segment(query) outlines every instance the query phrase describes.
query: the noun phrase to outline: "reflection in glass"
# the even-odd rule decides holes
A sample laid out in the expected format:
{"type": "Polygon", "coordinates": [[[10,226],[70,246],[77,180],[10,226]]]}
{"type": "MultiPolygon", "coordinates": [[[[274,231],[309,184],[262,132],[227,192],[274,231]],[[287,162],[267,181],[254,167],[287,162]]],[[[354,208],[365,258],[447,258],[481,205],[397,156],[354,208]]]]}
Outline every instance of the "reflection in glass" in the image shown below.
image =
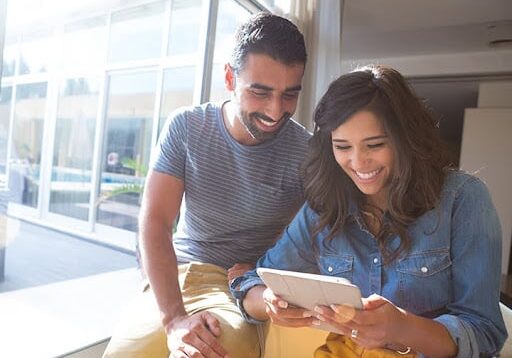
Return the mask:
{"type": "Polygon", "coordinates": [[[23,41],[20,45],[20,55],[19,74],[31,74],[44,72],[48,71],[48,68],[51,61],[51,57],[55,52],[53,47],[54,41],[48,35],[35,38],[33,36],[31,40],[23,41]]]}
{"type": "Polygon", "coordinates": [[[7,45],[4,47],[3,62],[2,73],[2,77],[13,76],[15,73],[15,65],[16,53],[16,49],[15,45],[7,45]]]}
{"type": "Polygon", "coordinates": [[[160,115],[159,130],[163,125],[167,117],[171,112],[180,107],[192,105],[193,101],[195,67],[191,66],[192,67],[182,67],[167,69],[164,73],[164,77],[160,115]]]}
{"type": "Polygon", "coordinates": [[[236,2],[231,0],[220,0],[218,13],[223,15],[217,17],[217,23],[215,44],[212,79],[210,94],[210,101],[218,101],[228,99],[229,95],[225,89],[224,82],[224,76],[223,71],[225,63],[229,62],[229,56],[232,51],[234,37],[237,27],[249,17],[250,13],[236,2]]]}
{"type": "Polygon", "coordinates": [[[161,42],[163,31],[163,21],[164,3],[160,2],[132,8],[126,9],[113,14],[111,28],[109,50],[109,62],[131,60],[135,60],[159,57],[161,53],[161,42]]]}
{"type": "Polygon", "coordinates": [[[9,129],[9,124],[11,104],[12,94],[12,87],[2,87],[0,90],[0,175],[6,175],[7,152],[9,129]]]}
{"type": "Polygon", "coordinates": [[[16,93],[14,119],[13,137],[10,158],[9,185],[12,191],[14,186],[17,190],[19,195],[13,200],[32,207],[37,207],[40,173],[41,153],[47,86],[47,82],[37,83],[19,85],[16,88],[16,93]]]}
{"type": "Polygon", "coordinates": [[[56,213],[84,220],[88,219],[92,177],[91,173],[93,158],[95,128],[99,86],[97,80],[80,78],[64,80],[60,88],[56,125],[50,193],[50,211],[56,213]]]}
{"type": "Polygon", "coordinates": [[[142,73],[115,75],[110,78],[108,103],[102,155],[102,167],[97,222],[131,231],[137,231],[137,218],[140,205],[141,193],[148,166],[151,143],[152,121],[156,83],[156,72],[144,72],[142,73]]]}
{"type": "Polygon", "coordinates": [[[201,15],[202,0],[178,0],[176,1],[172,1],[170,33],[169,36],[168,55],[181,55],[185,54],[194,55],[198,49],[199,43],[199,37],[201,25],[201,15]]]}
{"type": "Polygon", "coordinates": [[[106,31],[106,17],[95,17],[97,18],[88,19],[65,26],[65,32],[63,36],[62,68],[66,70],[71,69],[88,69],[93,70],[101,68],[105,58],[106,48],[106,44],[103,39],[106,31]]]}

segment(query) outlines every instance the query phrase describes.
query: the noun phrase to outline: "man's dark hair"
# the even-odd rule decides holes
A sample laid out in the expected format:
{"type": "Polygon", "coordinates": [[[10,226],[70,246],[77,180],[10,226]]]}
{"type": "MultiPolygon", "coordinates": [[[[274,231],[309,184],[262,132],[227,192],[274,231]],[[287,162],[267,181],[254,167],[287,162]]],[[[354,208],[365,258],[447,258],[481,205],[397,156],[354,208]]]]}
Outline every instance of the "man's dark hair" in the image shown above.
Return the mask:
{"type": "Polygon", "coordinates": [[[305,64],[307,57],[303,35],[293,23],[286,19],[270,13],[261,12],[254,15],[239,27],[236,33],[235,42],[235,46],[231,58],[230,64],[236,75],[243,69],[246,61],[247,54],[262,54],[267,55],[275,60],[287,65],[297,63],[301,63],[305,64]]]}

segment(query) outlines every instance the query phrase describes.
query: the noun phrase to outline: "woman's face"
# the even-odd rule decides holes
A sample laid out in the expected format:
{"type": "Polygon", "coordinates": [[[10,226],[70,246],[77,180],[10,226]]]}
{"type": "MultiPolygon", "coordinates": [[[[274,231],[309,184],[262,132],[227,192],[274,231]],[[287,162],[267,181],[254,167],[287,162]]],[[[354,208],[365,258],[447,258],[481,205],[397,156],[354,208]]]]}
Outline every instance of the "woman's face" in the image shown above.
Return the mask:
{"type": "Polygon", "coordinates": [[[379,119],[371,112],[363,110],[354,114],[344,123],[331,132],[333,154],[338,164],[352,180],[361,192],[367,196],[369,202],[385,210],[387,201],[388,188],[394,163],[394,155],[390,140],[387,136],[379,119]]]}

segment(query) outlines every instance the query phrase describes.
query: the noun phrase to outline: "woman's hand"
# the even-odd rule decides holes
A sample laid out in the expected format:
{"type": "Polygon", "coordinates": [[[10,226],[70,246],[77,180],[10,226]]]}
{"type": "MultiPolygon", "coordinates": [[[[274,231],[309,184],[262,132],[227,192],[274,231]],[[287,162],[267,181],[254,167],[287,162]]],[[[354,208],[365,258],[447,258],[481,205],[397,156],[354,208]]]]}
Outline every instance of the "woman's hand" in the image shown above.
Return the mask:
{"type": "Polygon", "coordinates": [[[293,307],[287,302],[275,295],[270,288],[266,288],[263,292],[263,299],[265,306],[266,313],[273,323],[278,325],[290,327],[300,327],[311,326],[316,319],[313,317],[314,313],[305,309],[293,307]]]}
{"type": "Polygon", "coordinates": [[[359,310],[349,306],[343,305],[320,306],[315,309],[317,318],[321,321],[324,321],[335,328],[337,332],[350,337],[357,343],[362,346],[369,349],[374,348],[391,348],[400,349],[405,348],[399,344],[400,331],[405,325],[405,311],[397,307],[383,297],[375,294],[363,299],[363,310],[359,310]]]}

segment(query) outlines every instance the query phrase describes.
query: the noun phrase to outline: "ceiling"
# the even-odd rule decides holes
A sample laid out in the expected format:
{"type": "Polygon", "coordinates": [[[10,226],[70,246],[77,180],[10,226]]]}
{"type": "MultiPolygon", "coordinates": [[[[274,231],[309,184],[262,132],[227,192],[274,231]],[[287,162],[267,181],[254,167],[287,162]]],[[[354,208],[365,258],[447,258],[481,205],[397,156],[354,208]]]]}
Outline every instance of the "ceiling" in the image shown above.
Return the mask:
{"type": "MultiPolygon", "coordinates": [[[[512,49],[512,0],[345,0],[343,9],[341,61],[366,62],[360,60],[372,60],[385,59],[427,55],[455,53],[470,56],[472,52],[485,52],[490,53],[512,49]],[[511,39],[511,43],[501,46],[490,46],[490,41],[511,39]]],[[[464,108],[477,107],[479,76],[459,77],[441,76],[437,78],[413,78],[408,79],[418,95],[424,99],[440,120],[441,133],[451,146],[455,162],[458,163],[463,126],[464,108]]],[[[510,79],[510,74],[504,74],[510,79]]]]}
{"type": "Polygon", "coordinates": [[[379,58],[428,54],[479,51],[488,51],[493,50],[488,43],[493,40],[508,38],[512,40],[512,0],[345,0],[343,11],[342,28],[342,53],[343,59],[379,58]]]}

